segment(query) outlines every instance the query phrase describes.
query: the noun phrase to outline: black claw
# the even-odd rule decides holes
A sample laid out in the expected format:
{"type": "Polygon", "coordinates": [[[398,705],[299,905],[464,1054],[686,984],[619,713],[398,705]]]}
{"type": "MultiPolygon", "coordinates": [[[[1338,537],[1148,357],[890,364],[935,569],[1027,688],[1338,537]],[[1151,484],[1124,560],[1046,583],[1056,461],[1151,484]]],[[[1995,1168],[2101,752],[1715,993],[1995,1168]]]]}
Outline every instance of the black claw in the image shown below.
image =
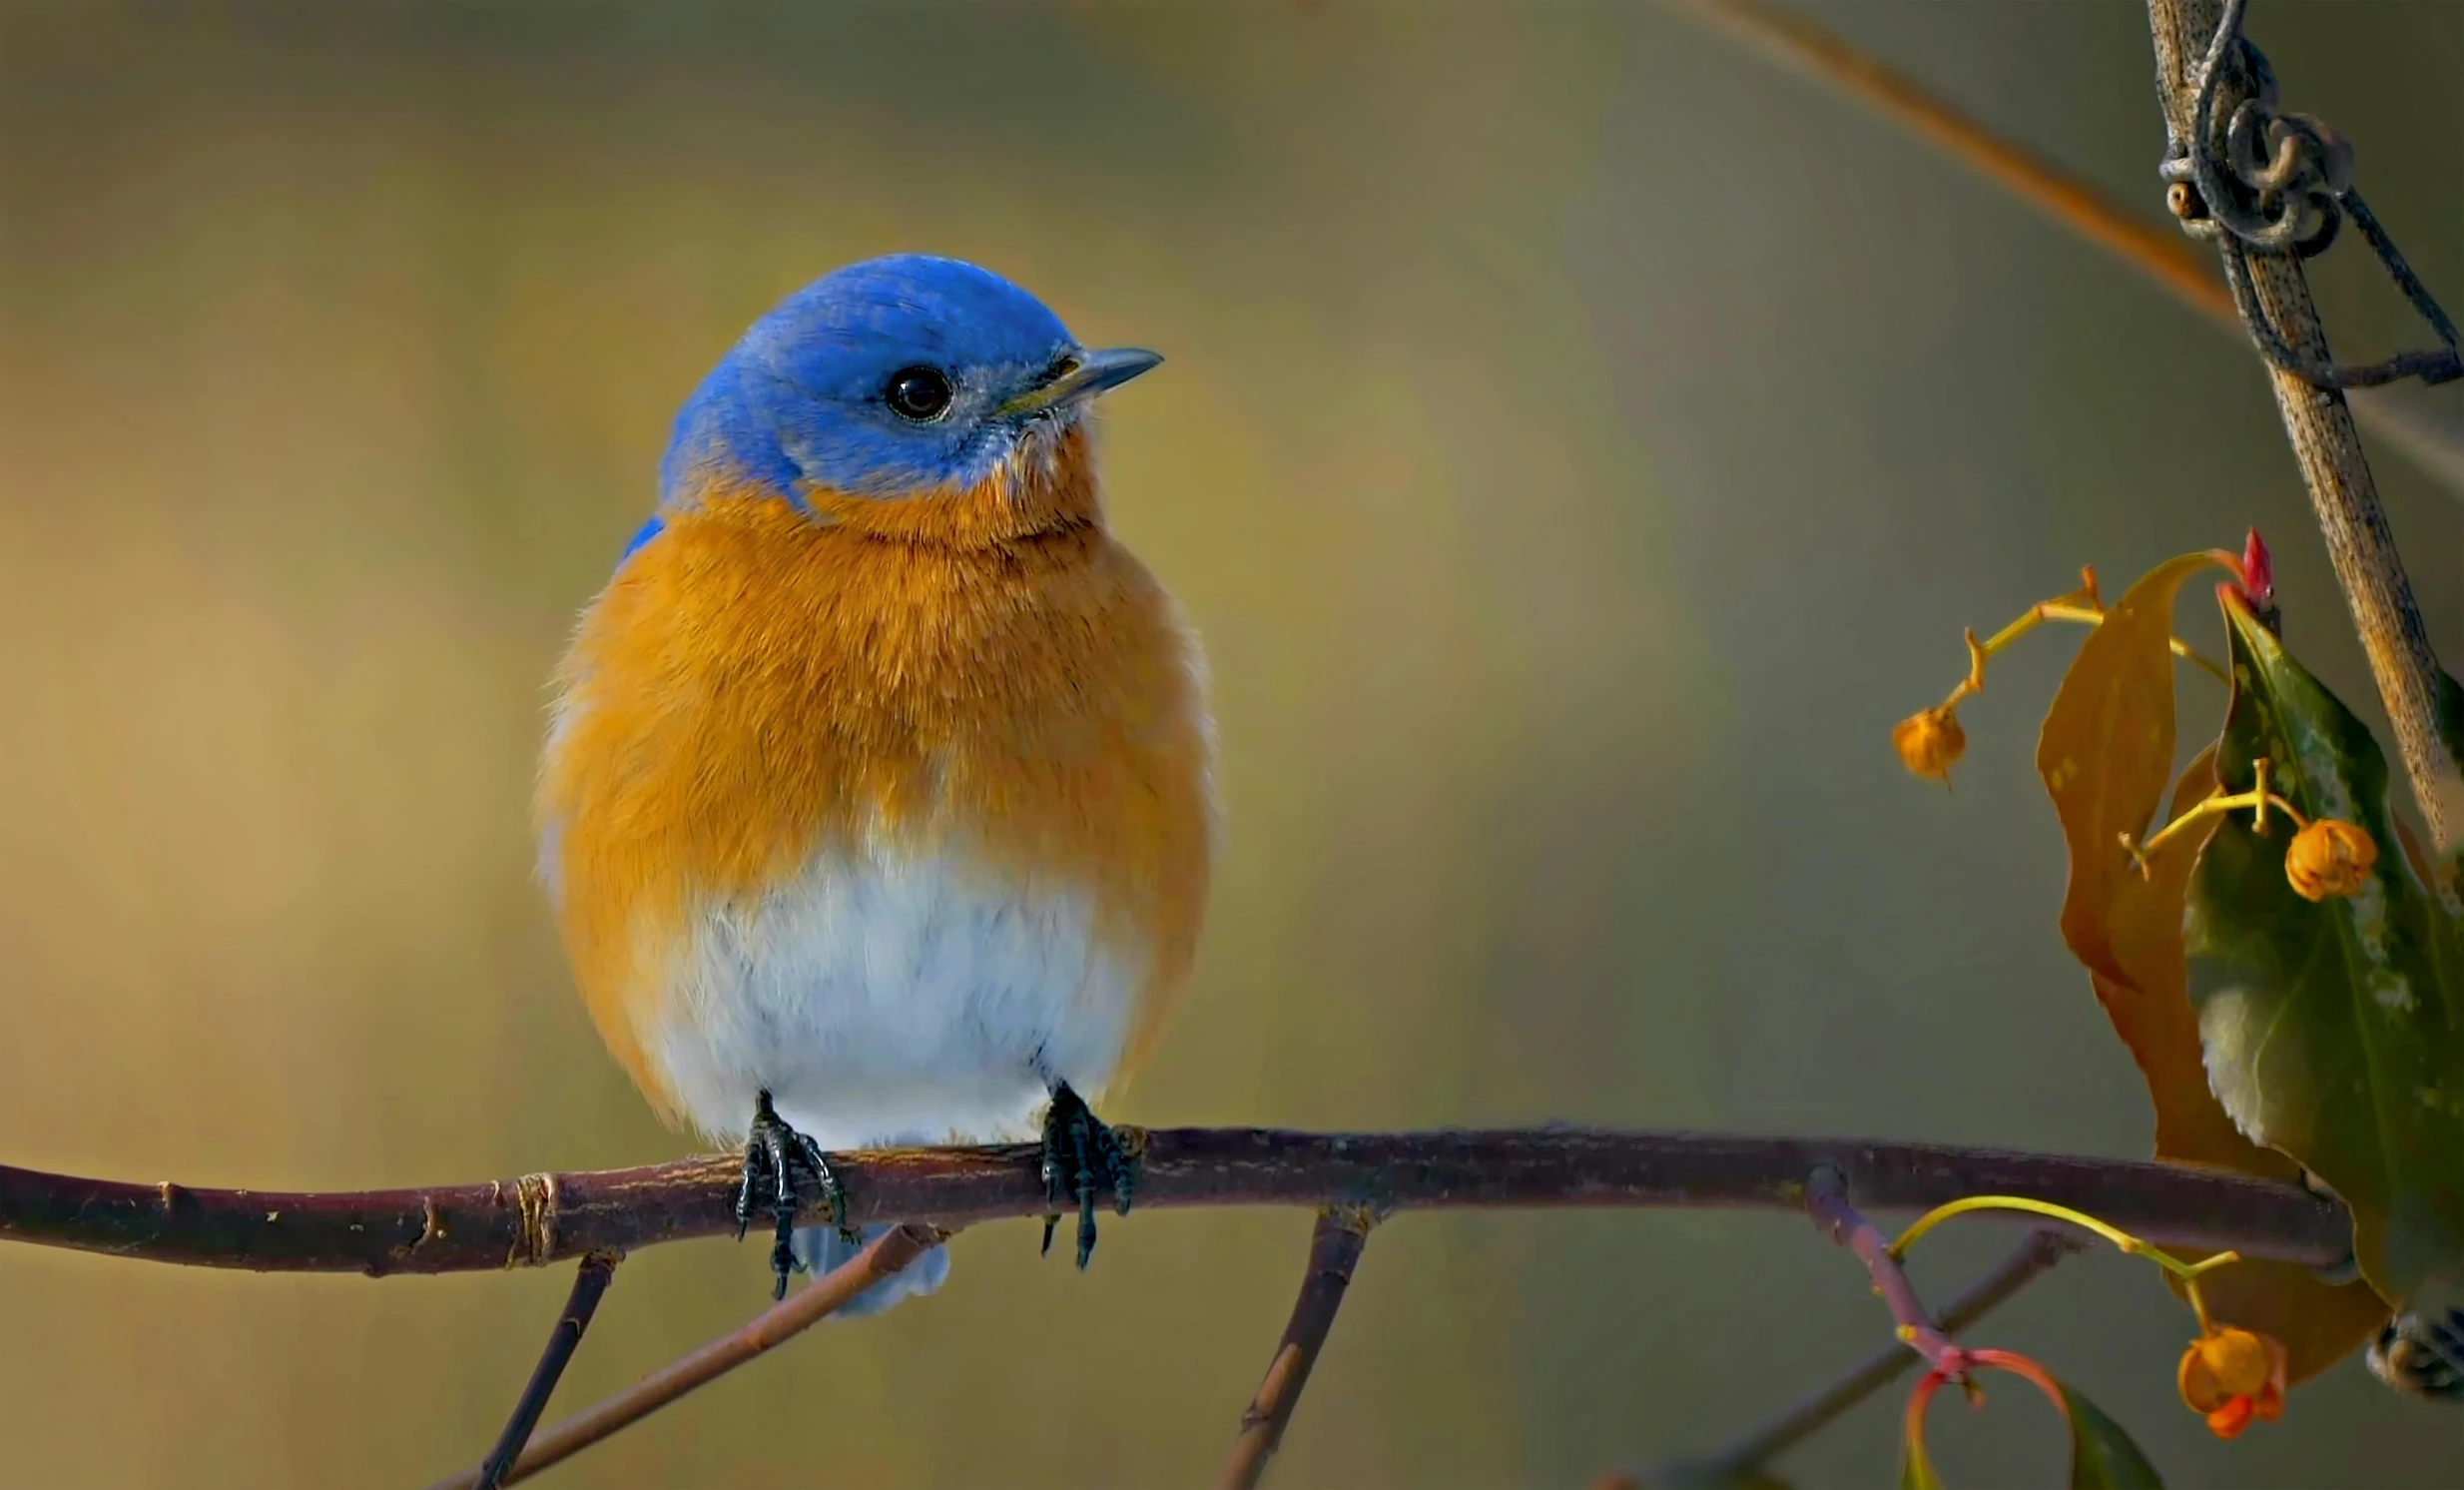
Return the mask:
{"type": "Polygon", "coordinates": [[[756,1193],[767,1181],[775,1230],[770,1262],[774,1276],[774,1299],[784,1298],[790,1274],[806,1270],[791,1244],[794,1223],[803,1202],[807,1181],[828,1205],[833,1225],[844,1235],[854,1234],[848,1223],[846,1192],[817,1143],[779,1118],[768,1090],[757,1096],[756,1112],[749,1132],[735,1211],[738,1240],[746,1236],[757,1207],[756,1193]]]}
{"type": "Polygon", "coordinates": [[[1082,1270],[1087,1266],[1096,1240],[1095,1207],[1095,1175],[1092,1165],[1093,1140],[1089,1125],[1093,1118],[1082,1109],[1072,1114],[1069,1124],[1069,1135],[1076,1162],[1074,1173],[1074,1191],[1079,1201],[1079,1215],[1076,1239],[1076,1266],[1082,1270]]]}
{"type": "Polygon", "coordinates": [[[1043,1125],[1040,1172],[1050,1210],[1046,1216],[1041,1247],[1046,1254],[1064,1206],[1077,1211],[1076,1266],[1086,1268],[1097,1240],[1096,1207],[1099,1185],[1110,1190],[1116,1214],[1128,1214],[1136,1182],[1136,1163],[1112,1128],[1100,1121],[1067,1084],[1056,1084],[1043,1125]]]}

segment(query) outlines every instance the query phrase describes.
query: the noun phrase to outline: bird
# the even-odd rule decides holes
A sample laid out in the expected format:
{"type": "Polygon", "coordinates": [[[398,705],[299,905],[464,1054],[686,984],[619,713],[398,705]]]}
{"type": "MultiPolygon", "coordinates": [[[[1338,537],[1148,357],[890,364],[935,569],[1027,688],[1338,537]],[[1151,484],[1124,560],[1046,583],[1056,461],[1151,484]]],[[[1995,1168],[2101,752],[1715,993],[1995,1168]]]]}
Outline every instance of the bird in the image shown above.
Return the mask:
{"type": "MultiPolygon", "coordinates": [[[[845,266],[785,297],[722,356],[676,413],[653,509],[581,616],[556,673],[534,810],[541,874],[580,994],[606,1047],[665,1120],[743,1150],[736,1235],[769,1211],[774,1298],[796,1271],[825,1271],[883,1228],[853,1229],[829,1152],[924,1142],[1040,1141],[1047,1253],[1057,1216],[1075,1209],[1077,1267],[1093,1252],[1098,1198],[1127,1215],[1137,1179],[1135,1153],[1091,1108],[1146,1056],[1194,961],[1217,839],[1215,738],[1200,640],[1175,598],[1105,526],[1090,413],[1095,400],[1163,361],[1148,350],[1085,348],[1039,300],[990,271],[953,259],[904,253],[845,266]],[[808,1203],[826,1209],[830,1225],[794,1228],[808,1203]]],[[[850,1310],[867,1313],[940,1285],[948,1260],[938,1247],[850,1310]]]]}

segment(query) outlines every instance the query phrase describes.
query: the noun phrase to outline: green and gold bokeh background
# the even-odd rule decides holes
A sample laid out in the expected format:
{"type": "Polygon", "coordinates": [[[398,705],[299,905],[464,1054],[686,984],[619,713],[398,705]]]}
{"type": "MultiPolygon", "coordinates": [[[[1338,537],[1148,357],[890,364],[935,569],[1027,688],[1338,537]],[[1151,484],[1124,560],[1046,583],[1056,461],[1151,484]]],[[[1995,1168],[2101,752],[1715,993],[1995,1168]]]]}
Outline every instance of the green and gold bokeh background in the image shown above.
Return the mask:
{"type": "MultiPolygon", "coordinates": [[[[975,258],[1038,291],[1086,338],[1157,346],[1172,362],[1106,406],[1115,521],[1189,605],[1213,654],[1231,830],[1199,979],[1119,1116],[1142,1121],[1383,1127],[1543,1121],[1820,1131],[2143,1154],[2146,1099],[2054,928],[2063,850],[2030,768],[2035,723],[2073,643],[2051,636],[1998,663],[1952,795],[1905,777],[1886,731],[1958,675],[1962,624],[1995,625],[2095,561],[2111,580],[2258,523],[2275,541],[2289,637],[2356,706],[2370,689],[2251,354],[1896,132],[1657,8],[1599,3],[881,6],[9,7],[0,16],[0,1155],[23,1165],[202,1184],[360,1187],[641,1162],[680,1152],[599,1051],[530,882],[525,803],[549,664],[644,508],[672,407],[747,320],[830,266],[901,248],[975,258]]],[[[1580,1486],[1609,1464],[1710,1447],[1885,1337],[1854,1265],[1786,1214],[1407,1216],[1378,1234],[1277,1470],[1284,1486],[1580,1486]]],[[[826,1327],[554,1473],[570,1486],[1187,1485],[1210,1475],[1288,1307],[1309,1223],[1301,1212],[1177,1213],[1113,1223],[1090,1275],[1038,1260],[1026,1225],[965,1234],[946,1290],[875,1321],[826,1327]]],[[[0,1248],[0,1485],[414,1485],[477,1456],[528,1372],[565,1276],[262,1277],[0,1248]]],[[[2120,1416],[2180,1485],[2464,1483],[2458,1418],[2396,1400],[2349,1362],[2237,1445],[2215,1444],[2170,1387],[2188,1322],[2142,1264],[2074,1262],[1977,1333],[2047,1360],[2120,1416]]],[[[2005,127],[2152,205],[2159,138],[2142,10],[2128,3],[1826,6],[1831,21],[2005,127]]],[[[2434,286],[2464,297],[2464,7],[2371,2],[2257,7],[2289,96],[2356,138],[2371,198],[2434,286]]],[[[577,1406],[745,1318],[765,1301],[756,1250],[704,1241],[629,1260],[557,1404],[577,1406]]],[[[2464,505],[2385,453],[2379,473],[2434,635],[2464,658],[2464,505]]],[[[1954,1483],[2050,1483],[2062,1453],[2052,1416],[2013,1387],[1983,1416],[1937,1414],[1938,1457],[1954,1483]]],[[[1802,1486],[1877,1486],[1893,1473],[1895,1401],[1884,1401],[1783,1463],[1802,1486]]],[[[2356,344],[2406,329],[2348,261],[2324,272],[2329,309],[2356,344]]],[[[2008,1243],[1994,1230],[1947,1236],[1918,1273],[1939,1298],[2008,1243]]]]}

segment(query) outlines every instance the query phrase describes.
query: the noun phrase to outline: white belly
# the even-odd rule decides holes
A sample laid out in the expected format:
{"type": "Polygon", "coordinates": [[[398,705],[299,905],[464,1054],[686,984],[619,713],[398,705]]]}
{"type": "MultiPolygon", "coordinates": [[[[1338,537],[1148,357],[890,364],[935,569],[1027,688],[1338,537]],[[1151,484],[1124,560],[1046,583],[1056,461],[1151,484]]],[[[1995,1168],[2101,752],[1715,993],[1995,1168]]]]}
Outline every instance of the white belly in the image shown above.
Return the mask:
{"type": "Polygon", "coordinates": [[[919,859],[869,852],[824,856],[757,904],[700,911],[670,972],[661,1022],[644,1033],[644,1045],[692,1121],[715,1140],[740,1141],[760,1091],[770,1091],[782,1117],[827,1149],[897,1143],[1024,1139],[1052,1082],[1065,1081],[1092,1102],[1113,1072],[1145,972],[1145,950],[1099,945],[1091,903],[1070,888],[997,878],[957,857],[919,859]]]}

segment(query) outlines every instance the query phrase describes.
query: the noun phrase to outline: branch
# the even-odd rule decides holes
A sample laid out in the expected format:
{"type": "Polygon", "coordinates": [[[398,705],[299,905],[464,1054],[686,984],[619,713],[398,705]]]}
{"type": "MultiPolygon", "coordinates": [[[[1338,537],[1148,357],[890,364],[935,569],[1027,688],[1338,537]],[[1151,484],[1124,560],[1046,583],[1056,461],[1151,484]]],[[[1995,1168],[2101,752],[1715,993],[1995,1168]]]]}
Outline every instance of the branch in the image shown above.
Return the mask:
{"type": "MultiPolygon", "coordinates": [[[[1551,1126],[1534,1129],[1330,1134],[1251,1128],[1120,1129],[1141,1156],[1140,1206],[1370,1204],[1383,1210],[1444,1208],[1800,1207],[1810,1173],[1827,1164],[1872,1208],[1916,1210],[1978,1193],[2018,1194],[2088,1211],[2157,1243],[2334,1267],[2350,1256],[2350,1218],[2340,1205],[2291,1185],[2195,1166],[1939,1145],[1551,1126]]],[[[598,1250],[626,1251],[689,1237],[731,1234],[741,1157],[721,1153],[648,1166],[415,1189],[314,1193],[202,1189],[65,1176],[0,1165],[0,1237],[159,1261],[276,1271],[446,1272],[544,1264],[598,1250]]],[[[847,1190],[851,1221],[961,1224],[1042,1215],[1048,1210],[1035,1145],[868,1150],[829,1155],[847,1190]]]]}
{"type": "Polygon", "coordinates": [[[1965,1381],[1969,1355],[1932,1322],[1881,1231],[1849,1202],[1845,1181],[1832,1169],[1819,1170],[1806,1185],[1805,1207],[1809,1216],[1828,1239],[1851,1250],[1866,1267],[1896,1322],[1900,1341],[1946,1379],[1958,1384],[1965,1381]]]}
{"type": "Polygon", "coordinates": [[[1365,1206],[1332,1206],[1320,1211],[1314,1227],[1307,1269],[1292,1314],[1265,1376],[1246,1410],[1219,1484],[1226,1490],[1255,1490],[1278,1447],[1317,1358],[1323,1348],[1377,1215],[1365,1206]]]}
{"type": "MultiPolygon", "coordinates": [[[[2343,392],[2313,383],[2299,369],[2278,365],[2279,352],[2263,359],[2287,436],[2303,475],[2338,583],[2348,601],[2420,812],[2441,857],[2454,853],[2464,833],[2464,779],[2439,732],[2439,669],[2343,392]]],[[[2226,26],[2238,31],[2240,0],[2147,0],[2169,139],[2193,156],[2212,148],[2201,126],[2231,117],[2248,89],[2229,81],[2212,108],[2202,112],[2200,96],[2209,66],[2238,67],[2239,59],[2212,45],[2226,26]]],[[[2228,275],[2245,262],[2251,302],[2237,311],[2255,345],[2263,350],[2278,341],[2294,357],[2316,365],[2328,361],[2328,344],[2297,254],[2246,247],[2223,222],[2229,204],[2209,201],[2203,209],[2217,221],[2216,241],[2228,275]]],[[[2177,187],[2184,208],[2198,195],[2177,187]]]]}
{"type": "MultiPolygon", "coordinates": [[[[703,1346],[617,1394],[563,1420],[534,1438],[500,1483],[510,1485],[537,1474],[789,1340],[840,1309],[873,1284],[902,1271],[926,1250],[946,1240],[948,1233],[931,1227],[904,1225],[885,1233],[837,1268],[761,1314],[743,1328],[703,1346]]],[[[480,1476],[466,1471],[433,1483],[427,1490],[486,1490],[480,1476]]]]}
{"type": "MultiPolygon", "coordinates": [[[[1676,5],[1772,59],[1837,88],[1843,95],[1908,128],[1913,134],[2151,279],[2219,329],[2239,333],[2245,329],[2230,294],[2201,253],[2177,232],[2158,227],[2129,205],[2024,145],[2004,138],[1910,78],[1823,27],[1806,13],[1757,0],[1673,0],[1676,5]]],[[[2464,427],[2426,401],[2405,401],[2391,389],[2360,389],[2354,395],[2354,411],[2373,432],[2387,438],[2457,497],[2464,497],[2464,427]]]]}
{"type": "Polygon", "coordinates": [[[2160,229],[2111,198],[2103,190],[2028,147],[2000,137],[1923,86],[1803,14],[1762,0],[1677,0],[1679,5],[1770,58],[1837,87],[1843,94],[1886,117],[2140,271],[2223,327],[2238,331],[2241,323],[2211,261],[2168,225],[2160,229]]]}
{"type": "Polygon", "coordinates": [[[594,1252],[583,1257],[569,1296],[549,1340],[497,1443],[471,1479],[475,1490],[497,1490],[504,1485],[588,1327],[611,1280],[618,1257],[614,1253],[594,1252]]]}

